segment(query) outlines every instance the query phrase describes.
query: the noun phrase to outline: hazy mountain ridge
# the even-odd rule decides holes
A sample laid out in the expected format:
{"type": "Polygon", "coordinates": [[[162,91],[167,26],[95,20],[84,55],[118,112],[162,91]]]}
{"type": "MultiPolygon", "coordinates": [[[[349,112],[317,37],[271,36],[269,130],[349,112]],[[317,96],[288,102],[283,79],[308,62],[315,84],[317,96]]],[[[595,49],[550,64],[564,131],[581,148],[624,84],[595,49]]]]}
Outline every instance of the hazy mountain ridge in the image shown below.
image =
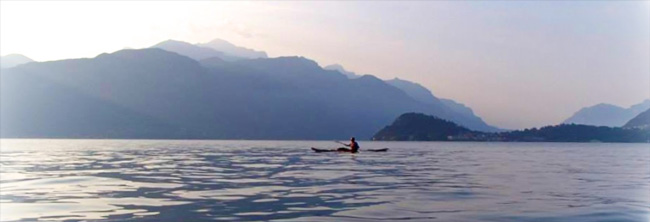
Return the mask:
{"type": "Polygon", "coordinates": [[[35,61],[23,55],[19,54],[11,54],[0,57],[0,68],[10,68],[19,65],[35,61]]]}
{"type": "MultiPolygon", "coordinates": [[[[486,124],[480,117],[476,116],[470,108],[463,105],[452,100],[446,99],[440,99],[434,96],[432,92],[425,87],[417,83],[397,78],[389,80],[385,80],[386,83],[403,91],[412,98],[420,102],[438,107],[442,110],[437,113],[439,117],[453,121],[458,124],[477,130],[489,132],[504,131],[504,130],[486,124]]],[[[333,64],[322,68],[324,69],[337,71],[351,79],[362,77],[354,72],[349,71],[339,64],[333,64]]]]}
{"type": "Polygon", "coordinates": [[[639,114],[649,109],[650,109],[650,99],[647,99],[638,104],[633,105],[628,108],[628,110],[631,110],[632,112],[639,113],[639,114]]]}
{"type": "MultiPolygon", "coordinates": [[[[444,99],[440,98],[439,100],[445,105],[451,109],[457,112],[470,116],[475,116],[475,115],[472,109],[468,107],[463,104],[450,99],[444,99]]],[[[481,118],[477,116],[476,116],[476,118],[481,118]]]]}
{"type": "Polygon", "coordinates": [[[401,115],[390,125],[377,132],[373,137],[373,140],[394,141],[501,141],[508,142],[512,141],[523,142],[632,142],[645,143],[650,141],[650,129],[612,127],[583,125],[575,124],[564,124],[553,126],[548,126],[537,128],[496,133],[489,133],[469,130],[454,123],[439,118],[434,116],[417,113],[406,113],[401,115]]]}
{"type": "Polygon", "coordinates": [[[263,51],[259,51],[243,47],[237,46],[227,41],[220,39],[215,39],[207,43],[195,44],[202,47],[211,48],[224,53],[237,57],[245,58],[249,59],[264,58],[268,57],[267,53],[263,51]]]}
{"type": "Polygon", "coordinates": [[[324,67],[322,68],[328,70],[332,70],[337,71],[351,79],[362,77],[359,75],[354,72],[349,71],[345,69],[342,65],[338,64],[332,64],[324,67]]]}
{"type": "Polygon", "coordinates": [[[408,95],[417,100],[424,103],[443,107],[450,113],[454,113],[453,117],[437,116],[453,121],[458,124],[471,129],[488,132],[492,132],[503,131],[503,130],[489,125],[483,121],[480,117],[476,116],[472,110],[468,107],[449,99],[442,99],[435,97],[431,91],[417,83],[396,78],[395,79],[387,80],[386,82],[406,92],[408,95]]]}
{"type": "Polygon", "coordinates": [[[212,48],[204,47],[199,46],[185,42],[174,40],[166,40],[150,47],[163,49],[167,51],[174,52],[186,56],[198,61],[204,59],[215,57],[221,58],[226,61],[234,61],[242,59],[242,58],[227,54],[223,52],[216,50],[212,48]]]}
{"type": "MultiPolygon", "coordinates": [[[[189,43],[171,40],[169,40],[153,46],[188,56],[209,66],[222,65],[230,60],[241,67],[257,67],[257,69],[268,70],[272,68],[266,63],[287,63],[279,70],[275,75],[280,76],[290,74],[292,75],[285,78],[291,78],[306,74],[319,73],[323,70],[327,70],[330,74],[341,73],[349,79],[354,79],[361,78],[362,76],[347,70],[342,66],[338,64],[329,65],[322,68],[314,61],[303,57],[293,56],[276,58],[279,60],[264,60],[263,58],[251,59],[232,59],[224,56],[232,56],[225,53],[201,46],[205,46],[208,44],[198,44],[194,45],[189,43]],[[219,58],[224,61],[213,61],[207,62],[208,58],[213,60],[219,58]],[[305,60],[300,63],[300,59],[305,60]]],[[[443,102],[437,98],[426,88],[416,83],[395,78],[384,82],[403,91],[408,95],[418,101],[427,104],[437,107],[436,115],[472,129],[491,132],[503,130],[488,125],[479,117],[474,114],[472,110],[463,105],[451,100],[443,102]]],[[[233,47],[237,47],[223,40],[217,39],[211,42],[215,44],[225,44],[233,47]]],[[[313,80],[315,81],[301,83],[307,85],[314,83],[322,84],[326,82],[318,82],[322,80],[313,80]]]]}
{"type": "Polygon", "coordinates": [[[209,42],[193,44],[181,41],[173,40],[167,40],[150,47],[155,48],[159,48],[187,56],[198,61],[205,59],[217,57],[225,61],[235,61],[249,59],[268,58],[266,52],[262,51],[258,51],[238,46],[221,39],[215,39],[209,42]]]}
{"type": "Polygon", "coordinates": [[[402,90],[415,99],[421,102],[431,104],[441,104],[440,100],[431,93],[428,89],[417,83],[396,78],[390,80],[386,80],[387,83],[396,87],[402,90]]]}
{"type": "Polygon", "coordinates": [[[199,138],[222,139],[339,139],[354,135],[360,138],[367,138],[401,113],[414,112],[433,114],[462,124],[489,130],[494,129],[477,118],[467,118],[436,100],[425,102],[419,101],[405,91],[371,75],[366,75],[351,79],[337,71],[323,69],[315,61],[299,56],[271,58],[239,58],[213,49],[178,41],[168,40],[146,49],[120,51],[102,54],[90,59],[74,59],[30,64],[6,70],[8,78],[3,78],[3,85],[13,84],[2,89],[3,119],[12,119],[2,123],[2,137],[108,138],[199,138]],[[36,130],[29,128],[44,124],[60,125],[63,130],[36,130]],[[56,124],[54,120],[71,120],[73,115],[90,117],[83,123],[60,121],[56,124]],[[137,133],[124,127],[129,122],[139,125],[137,133]],[[64,105],[44,107],[45,101],[60,101],[64,105]],[[99,110],[84,108],[88,104],[103,108],[99,110]],[[21,95],[40,95],[24,97],[30,102],[20,102],[21,95]],[[32,120],[25,113],[44,117],[32,120]],[[75,132],[96,125],[97,129],[75,132]],[[57,93],[48,94],[45,89],[54,89],[57,93]],[[32,84],[43,84],[43,87],[32,87],[32,84]],[[52,108],[62,111],[47,113],[52,108]],[[115,115],[124,115],[121,122],[115,115]],[[108,116],[104,121],[101,116],[108,116]]]}
{"type": "Polygon", "coordinates": [[[633,105],[628,108],[624,108],[614,105],[603,103],[581,109],[563,122],[566,124],[572,124],[570,123],[589,125],[599,126],[620,127],[627,123],[630,120],[642,112],[650,108],[650,99],[647,99],[640,103],[633,105]]]}
{"type": "Polygon", "coordinates": [[[409,111],[450,115],[441,108],[418,102],[402,91],[373,76],[368,75],[352,80],[334,71],[324,70],[315,62],[302,57],[285,57],[266,59],[250,59],[227,62],[220,59],[203,59],[203,64],[191,58],[161,49],[151,48],[136,50],[123,50],[89,59],[77,59],[28,64],[3,71],[2,82],[2,137],[88,138],[182,138],[239,139],[342,139],[353,135],[362,138],[368,138],[375,132],[401,113],[409,111]]]}
{"type": "Polygon", "coordinates": [[[650,109],[649,109],[645,111],[640,113],[640,114],[633,118],[629,121],[622,127],[627,128],[639,128],[643,129],[650,128],[650,109]]]}
{"type": "MultiPolygon", "coordinates": [[[[158,60],[147,56],[156,52],[139,53],[135,55],[126,55],[127,51],[114,54],[104,54],[92,59],[74,59],[39,63],[37,62],[5,70],[2,79],[1,97],[2,103],[0,115],[2,115],[1,132],[3,137],[90,138],[186,138],[170,132],[180,130],[176,125],[149,111],[158,107],[141,108],[156,102],[141,95],[148,89],[147,84],[131,84],[141,79],[146,79],[155,73],[154,70],[165,70],[170,67],[164,60],[156,62],[154,66],[146,67],[138,64],[143,60],[132,60],[131,57],[149,57],[153,62],[158,60]],[[140,68],[152,68],[147,71],[140,68]]],[[[154,49],[159,53],[167,53],[166,51],[154,49]]],[[[170,65],[183,70],[182,66],[170,65]]],[[[159,97],[165,94],[156,93],[159,97]]],[[[190,64],[194,60],[187,59],[190,64]]]]}
{"type": "MultiPolygon", "coordinates": [[[[488,125],[479,117],[475,115],[471,109],[463,105],[452,100],[445,99],[444,102],[437,98],[426,88],[416,83],[395,78],[395,79],[384,81],[387,83],[403,91],[408,95],[420,102],[433,105],[437,107],[441,107],[437,114],[442,117],[456,122],[457,123],[473,129],[491,132],[494,131],[502,131],[502,130],[488,125]]],[[[281,57],[285,62],[289,62],[291,58],[296,59],[301,58],[308,61],[304,61],[312,65],[309,67],[298,71],[304,73],[309,73],[319,69],[337,71],[351,79],[355,79],[363,77],[363,76],[347,70],[342,66],[338,64],[329,65],[321,68],[316,62],[303,57],[297,57],[281,57]]],[[[242,61],[237,63],[263,63],[267,60],[253,60],[251,61],[242,61]]],[[[289,67],[293,69],[303,65],[300,63],[295,63],[289,67]]]]}

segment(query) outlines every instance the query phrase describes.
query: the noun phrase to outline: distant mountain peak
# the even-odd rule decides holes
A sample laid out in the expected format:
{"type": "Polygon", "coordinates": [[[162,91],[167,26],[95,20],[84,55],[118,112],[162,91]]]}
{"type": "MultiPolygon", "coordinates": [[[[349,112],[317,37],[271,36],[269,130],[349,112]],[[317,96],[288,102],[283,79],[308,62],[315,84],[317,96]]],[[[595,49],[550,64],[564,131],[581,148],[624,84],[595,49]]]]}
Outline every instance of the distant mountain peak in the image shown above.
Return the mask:
{"type": "Polygon", "coordinates": [[[565,124],[572,124],[570,123],[599,126],[620,127],[640,113],[650,108],[650,100],[647,99],[640,103],[633,105],[626,109],[622,107],[606,103],[601,103],[591,106],[582,108],[564,121],[565,124]]]}
{"type": "Polygon", "coordinates": [[[650,109],[647,110],[642,112],[635,117],[628,121],[623,127],[626,128],[649,128],[650,126],[650,109]]]}
{"type": "Polygon", "coordinates": [[[363,75],[358,78],[357,79],[361,81],[369,82],[373,82],[379,84],[386,84],[386,82],[380,79],[373,75],[363,75]]]}
{"type": "Polygon", "coordinates": [[[165,40],[158,44],[167,43],[174,43],[187,44],[191,44],[183,41],[171,39],[166,39],[168,40],[165,40]]]}
{"type": "Polygon", "coordinates": [[[0,68],[10,68],[19,65],[35,61],[30,58],[21,54],[9,54],[4,56],[0,57],[0,68]]]}
{"type": "Polygon", "coordinates": [[[208,47],[212,46],[221,48],[226,47],[238,48],[250,50],[255,51],[255,50],[243,47],[237,46],[225,40],[217,38],[218,39],[214,39],[206,43],[199,44],[199,45],[203,45],[208,47]]]}
{"type": "Polygon", "coordinates": [[[177,40],[169,39],[164,41],[163,41],[151,47],[154,48],[158,48],[161,46],[168,46],[172,45],[177,46],[193,46],[193,44],[186,42],[177,40]]]}
{"type": "Polygon", "coordinates": [[[354,72],[346,70],[342,65],[338,64],[332,64],[324,67],[323,68],[323,69],[328,70],[337,71],[346,76],[350,79],[358,78],[362,76],[360,75],[359,75],[354,72]]]}
{"type": "MultiPolygon", "coordinates": [[[[110,53],[104,53],[97,56],[93,59],[95,62],[105,62],[112,65],[116,63],[125,64],[130,64],[136,66],[145,66],[159,68],[169,70],[182,69],[189,73],[195,72],[199,72],[202,68],[198,61],[181,54],[158,48],[146,48],[142,49],[125,49],[110,53]],[[155,66],[150,64],[156,64],[155,66]]],[[[99,64],[103,63],[96,63],[99,64]]]]}
{"type": "Polygon", "coordinates": [[[197,44],[198,46],[210,48],[233,56],[245,58],[249,59],[264,58],[268,58],[267,53],[263,51],[259,51],[252,49],[235,45],[225,40],[217,38],[210,41],[211,42],[197,44]]]}
{"type": "Polygon", "coordinates": [[[231,46],[235,46],[235,45],[225,40],[218,38],[216,38],[204,44],[221,44],[231,46]]]}
{"type": "Polygon", "coordinates": [[[159,48],[168,51],[177,53],[191,58],[197,61],[205,59],[214,57],[218,57],[226,61],[234,61],[241,60],[241,57],[231,55],[211,48],[180,41],[170,39],[159,43],[150,48],[159,48]]]}
{"type": "Polygon", "coordinates": [[[633,110],[636,112],[642,112],[650,108],[650,99],[645,99],[645,100],[638,104],[631,105],[628,109],[633,110]]]}
{"type": "Polygon", "coordinates": [[[187,57],[181,54],[174,52],[169,51],[159,48],[146,48],[142,49],[124,49],[116,51],[112,53],[102,53],[95,58],[110,57],[126,59],[133,61],[144,60],[148,59],[159,61],[164,61],[163,59],[167,58],[180,59],[184,59],[191,62],[187,57]]]}
{"type": "Polygon", "coordinates": [[[18,58],[22,59],[34,61],[32,59],[28,58],[28,57],[21,54],[17,54],[15,53],[13,54],[9,54],[1,57],[4,58],[18,58]]]}
{"type": "Polygon", "coordinates": [[[612,104],[604,103],[599,103],[593,106],[589,107],[586,108],[597,107],[612,108],[623,108],[612,104]]]}

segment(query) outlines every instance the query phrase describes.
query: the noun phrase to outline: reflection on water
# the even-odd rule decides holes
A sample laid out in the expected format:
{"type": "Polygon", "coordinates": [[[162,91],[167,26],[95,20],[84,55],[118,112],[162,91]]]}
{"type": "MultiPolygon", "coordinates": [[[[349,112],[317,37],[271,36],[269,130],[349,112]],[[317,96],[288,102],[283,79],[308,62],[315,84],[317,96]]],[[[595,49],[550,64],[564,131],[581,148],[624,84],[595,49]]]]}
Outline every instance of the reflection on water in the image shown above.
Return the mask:
{"type": "Polygon", "coordinates": [[[168,141],[90,140],[1,140],[0,165],[0,221],[60,220],[65,221],[93,220],[120,221],[204,221],[261,220],[286,221],[517,221],[650,221],[650,147],[644,144],[485,143],[403,143],[363,142],[363,148],[392,148],[388,153],[361,153],[357,154],[313,153],[308,147],[335,147],[332,142],[228,141],[168,141]]]}

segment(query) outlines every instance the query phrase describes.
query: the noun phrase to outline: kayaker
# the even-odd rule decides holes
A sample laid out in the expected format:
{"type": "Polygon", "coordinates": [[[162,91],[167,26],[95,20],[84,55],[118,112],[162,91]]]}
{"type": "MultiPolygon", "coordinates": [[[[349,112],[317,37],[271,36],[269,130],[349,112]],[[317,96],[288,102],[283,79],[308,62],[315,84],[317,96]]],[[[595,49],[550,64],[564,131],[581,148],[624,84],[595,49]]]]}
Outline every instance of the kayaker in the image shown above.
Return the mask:
{"type": "Polygon", "coordinates": [[[350,147],[350,149],[342,147],[337,149],[337,151],[346,152],[348,152],[357,153],[360,147],[359,146],[357,142],[356,142],[354,137],[351,137],[350,142],[349,144],[342,144],[348,147],[350,147]]]}

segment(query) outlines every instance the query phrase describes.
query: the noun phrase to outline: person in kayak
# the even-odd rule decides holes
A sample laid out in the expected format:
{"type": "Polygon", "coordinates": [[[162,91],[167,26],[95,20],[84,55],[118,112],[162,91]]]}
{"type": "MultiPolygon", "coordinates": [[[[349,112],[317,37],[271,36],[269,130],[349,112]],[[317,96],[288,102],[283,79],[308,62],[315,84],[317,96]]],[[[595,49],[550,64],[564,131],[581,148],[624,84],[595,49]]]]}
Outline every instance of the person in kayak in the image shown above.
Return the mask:
{"type": "MultiPolygon", "coordinates": [[[[349,144],[347,144],[337,141],[336,142],[351,148],[340,147],[342,148],[334,149],[322,149],[311,147],[312,150],[318,153],[329,152],[343,152],[358,153],[360,147],[358,143],[356,142],[354,137],[352,137],[349,144]]],[[[385,152],[389,150],[389,148],[383,148],[379,149],[365,149],[364,152],[366,151],[373,152],[385,152]]]]}
{"type": "Polygon", "coordinates": [[[352,137],[349,144],[342,144],[348,147],[350,147],[350,149],[342,147],[337,149],[337,151],[342,152],[346,152],[357,153],[360,147],[359,146],[357,142],[356,142],[354,137],[352,137]]]}

